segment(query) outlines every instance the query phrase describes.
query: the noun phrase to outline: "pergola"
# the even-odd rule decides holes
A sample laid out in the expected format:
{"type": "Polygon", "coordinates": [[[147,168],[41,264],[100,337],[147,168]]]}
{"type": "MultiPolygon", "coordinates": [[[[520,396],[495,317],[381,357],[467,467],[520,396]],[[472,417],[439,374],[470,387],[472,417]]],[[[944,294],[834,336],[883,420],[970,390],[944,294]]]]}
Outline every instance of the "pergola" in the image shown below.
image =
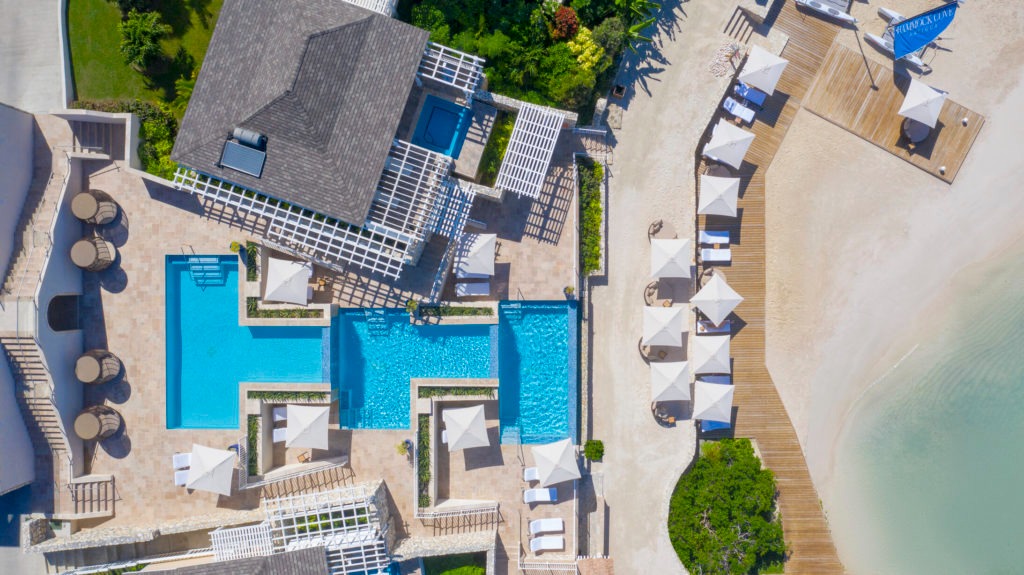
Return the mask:
{"type": "Polygon", "coordinates": [[[380,13],[390,17],[394,15],[397,0],[345,0],[350,3],[360,7],[380,13]]]}
{"type": "Polygon", "coordinates": [[[485,59],[438,44],[432,42],[428,42],[418,69],[419,77],[428,78],[462,90],[470,97],[479,85],[484,74],[483,69],[485,59]]]}
{"type": "Polygon", "coordinates": [[[560,132],[565,119],[565,114],[557,110],[528,104],[524,104],[518,112],[510,139],[494,187],[534,199],[539,197],[541,192],[560,132]]]}

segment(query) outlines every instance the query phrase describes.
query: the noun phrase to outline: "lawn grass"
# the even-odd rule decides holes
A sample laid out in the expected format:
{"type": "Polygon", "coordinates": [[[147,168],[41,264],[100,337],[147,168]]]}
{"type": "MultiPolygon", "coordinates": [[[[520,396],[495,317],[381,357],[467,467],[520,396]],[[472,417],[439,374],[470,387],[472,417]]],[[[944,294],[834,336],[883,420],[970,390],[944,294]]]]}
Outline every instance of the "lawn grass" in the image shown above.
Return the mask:
{"type": "Polygon", "coordinates": [[[486,571],[485,567],[486,561],[485,555],[481,554],[467,554],[463,555],[454,555],[424,558],[425,575],[483,575],[486,571]]]}
{"type": "Polygon", "coordinates": [[[120,36],[117,27],[122,18],[116,4],[107,0],[69,0],[67,20],[76,99],[86,100],[138,99],[146,101],[172,100],[174,96],[174,83],[180,76],[186,76],[203,61],[223,0],[168,0],[158,4],[164,22],[172,27],[172,34],[160,42],[165,56],[144,75],[125,64],[119,50],[120,36]]]}

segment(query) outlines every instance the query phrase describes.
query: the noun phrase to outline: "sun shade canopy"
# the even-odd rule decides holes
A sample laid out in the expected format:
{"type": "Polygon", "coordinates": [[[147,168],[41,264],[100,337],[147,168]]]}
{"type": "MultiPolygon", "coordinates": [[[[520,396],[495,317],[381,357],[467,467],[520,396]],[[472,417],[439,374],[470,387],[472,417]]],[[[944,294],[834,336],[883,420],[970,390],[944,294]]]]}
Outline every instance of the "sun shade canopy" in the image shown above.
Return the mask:
{"type": "Polygon", "coordinates": [[[700,195],[698,205],[698,214],[717,215],[733,217],[737,217],[737,207],[740,182],[740,178],[719,177],[702,174],[700,178],[700,195]]]}
{"type": "Polygon", "coordinates": [[[681,362],[651,362],[650,367],[650,377],[652,401],[656,402],[667,401],[686,401],[690,399],[689,376],[688,364],[685,360],[681,362]]]}
{"type": "Polygon", "coordinates": [[[307,287],[313,272],[312,265],[305,262],[281,259],[270,257],[268,261],[266,272],[266,284],[263,296],[264,301],[280,302],[304,305],[308,304],[307,295],[307,287]]]}
{"type": "Polygon", "coordinates": [[[692,248],[688,239],[651,239],[651,276],[658,278],[691,278],[692,248]]]}
{"type": "Polygon", "coordinates": [[[581,478],[575,449],[569,439],[566,439],[552,443],[534,446],[531,449],[538,471],[541,487],[547,487],[556,484],[581,478]]]}
{"type": "Polygon", "coordinates": [[[234,451],[222,450],[194,444],[191,454],[190,465],[186,482],[187,488],[212,492],[227,496],[231,496],[231,485],[235,476],[234,469],[237,455],[234,451]]]}
{"type": "Polygon", "coordinates": [[[916,79],[912,79],[909,88],[899,111],[899,115],[915,120],[934,128],[937,123],[948,93],[946,93],[935,89],[916,79]]]}
{"type": "Polygon", "coordinates": [[[698,307],[702,313],[710,319],[716,326],[721,324],[744,299],[730,287],[720,275],[714,275],[703,287],[700,291],[691,298],[690,303],[698,307]]]}
{"type": "Polygon", "coordinates": [[[704,148],[703,155],[707,157],[726,164],[737,169],[741,166],[747,151],[754,139],[755,135],[734,125],[723,119],[720,119],[714,129],[711,141],[704,148]]]}
{"type": "Polygon", "coordinates": [[[770,95],[774,92],[776,85],[787,65],[788,61],[769,52],[758,46],[754,45],[739,75],[738,79],[749,86],[753,86],[770,95]]]}
{"type": "Polygon", "coordinates": [[[721,336],[699,336],[694,338],[690,365],[694,374],[726,374],[731,373],[730,354],[730,336],[723,335],[721,336]]]}
{"type": "Polygon", "coordinates": [[[324,450],[328,449],[328,434],[330,405],[319,406],[287,405],[286,447],[301,447],[324,450]]]}
{"type": "Polygon", "coordinates": [[[461,278],[483,276],[493,276],[494,270],[496,243],[496,234],[465,234],[457,250],[454,264],[457,277],[461,278]]]}
{"type": "Polygon", "coordinates": [[[645,306],[643,313],[643,330],[642,345],[651,345],[673,347],[682,347],[683,343],[684,321],[684,307],[659,307],[645,306]]]}
{"type": "Polygon", "coordinates": [[[486,425],[483,405],[470,406],[472,407],[445,409],[442,414],[447,434],[449,452],[477,447],[485,447],[490,445],[486,425]]]}
{"type": "Polygon", "coordinates": [[[694,397],[693,419],[707,421],[713,421],[725,423],[730,423],[734,386],[730,385],[710,383],[698,380],[695,384],[694,397]]]}

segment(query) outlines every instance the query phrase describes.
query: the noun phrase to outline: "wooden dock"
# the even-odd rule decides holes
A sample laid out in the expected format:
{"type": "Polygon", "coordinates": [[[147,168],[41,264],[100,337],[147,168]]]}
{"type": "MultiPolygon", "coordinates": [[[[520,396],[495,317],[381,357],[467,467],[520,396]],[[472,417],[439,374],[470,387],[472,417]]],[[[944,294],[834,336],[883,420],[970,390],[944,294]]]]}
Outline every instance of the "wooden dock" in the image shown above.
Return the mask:
{"type": "Polygon", "coordinates": [[[732,264],[720,268],[728,282],[744,299],[735,312],[731,354],[733,358],[734,403],[735,417],[732,434],[755,440],[765,465],[775,473],[779,491],[779,506],[787,544],[791,553],[785,567],[785,573],[822,575],[844,572],[793,426],[766,367],[765,356],[765,175],[839,30],[835,24],[796,10],[792,0],[785,1],[773,24],[791,38],[781,55],[790,61],[772,97],[749,129],[756,134],[740,173],[742,181],[738,218],[698,216],[698,229],[727,230],[731,233],[732,264]]]}
{"type": "Polygon", "coordinates": [[[866,60],[859,52],[833,42],[821,66],[820,72],[803,104],[806,109],[931,174],[951,184],[984,124],[984,117],[949,99],[945,101],[935,130],[923,143],[912,147],[901,132],[902,117],[897,114],[910,83],[910,78],[881,65],[866,60]],[[966,117],[967,125],[961,123],[966,117]]]}

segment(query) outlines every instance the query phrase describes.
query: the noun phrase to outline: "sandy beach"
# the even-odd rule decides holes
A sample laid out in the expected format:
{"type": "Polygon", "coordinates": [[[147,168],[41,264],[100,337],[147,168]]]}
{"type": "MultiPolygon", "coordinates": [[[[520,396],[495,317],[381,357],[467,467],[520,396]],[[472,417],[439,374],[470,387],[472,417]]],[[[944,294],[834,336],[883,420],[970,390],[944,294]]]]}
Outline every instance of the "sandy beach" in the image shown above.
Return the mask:
{"type": "MultiPolygon", "coordinates": [[[[768,365],[800,437],[813,478],[827,510],[842,504],[831,491],[835,444],[845,420],[863,391],[907,355],[941,316],[957,304],[950,281],[971,264],[999,257],[1008,247],[1024,240],[1024,231],[1019,222],[1024,204],[1018,179],[1024,168],[1019,139],[1024,127],[1020,106],[1024,99],[1024,4],[971,2],[961,6],[956,19],[940,41],[941,50],[928,50],[925,60],[933,69],[929,75],[911,74],[948,93],[950,98],[985,116],[987,121],[958,175],[951,186],[805,110],[800,110],[767,176],[768,365]]],[[[886,24],[874,13],[882,5],[909,16],[936,5],[922,0],[894,0],[883,3],[854,3],[852,11],[860,20],[859,32],[843,30],[838,40],[877,62],[888,60],[860,38],[864,32],[881,34],[886,24]]],[[[834,534],[842,557],[844,534],[834,534]]]]}

